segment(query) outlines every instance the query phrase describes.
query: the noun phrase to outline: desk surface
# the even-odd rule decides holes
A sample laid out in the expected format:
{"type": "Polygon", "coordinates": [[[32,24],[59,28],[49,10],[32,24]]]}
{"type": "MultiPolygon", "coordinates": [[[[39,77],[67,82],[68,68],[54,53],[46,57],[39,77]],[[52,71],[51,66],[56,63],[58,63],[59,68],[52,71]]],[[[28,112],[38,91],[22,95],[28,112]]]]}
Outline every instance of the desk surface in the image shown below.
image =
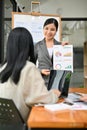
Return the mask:
{"type": "MultiPolygon", "coordinates": [[[[52,112],[53,111],[48,110],[43,107],[35,107],[35,105],[32,109],[27,122],[28,126],[28,127],[33,128],[87,128],[87,110],[60,110],[52,112]]],[[[70,88],[69,92],[80,92],[87,93],[87,88],[70,88]]]]}

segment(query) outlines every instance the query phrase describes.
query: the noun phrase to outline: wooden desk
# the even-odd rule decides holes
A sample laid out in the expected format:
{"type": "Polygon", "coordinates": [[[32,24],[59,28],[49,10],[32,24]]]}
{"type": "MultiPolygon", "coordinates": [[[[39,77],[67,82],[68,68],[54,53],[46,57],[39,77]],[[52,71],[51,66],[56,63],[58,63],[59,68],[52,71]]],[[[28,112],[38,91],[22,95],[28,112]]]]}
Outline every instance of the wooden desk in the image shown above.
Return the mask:
{"type": "MultiPolygon", "coordinates": [[[[33,128],[87,128],[87,110],[61,110],[53,112],[44,108],[45,107],[35,107],[35,105],[32,109],[27,122],[28,126],[28,127],[33,128]]],[[[69,92],[80,92],[87,93],[87,88],[71,88],[70,87],[69,92]]]]}

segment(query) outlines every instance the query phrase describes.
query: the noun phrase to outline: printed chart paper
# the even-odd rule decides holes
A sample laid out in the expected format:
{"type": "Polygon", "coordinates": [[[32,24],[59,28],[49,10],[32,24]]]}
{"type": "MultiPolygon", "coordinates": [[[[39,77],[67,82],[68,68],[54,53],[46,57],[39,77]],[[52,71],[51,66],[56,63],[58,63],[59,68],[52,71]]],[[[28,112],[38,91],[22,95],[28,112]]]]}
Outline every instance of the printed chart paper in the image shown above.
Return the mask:
{"type": "Polygon", "coordinates": [[[73,72],[73,46],[71,45],[63,45],[65,46],[59,45],[54,45],[53,50],[53,69],[56,70],[69,70],[73,72]]]}

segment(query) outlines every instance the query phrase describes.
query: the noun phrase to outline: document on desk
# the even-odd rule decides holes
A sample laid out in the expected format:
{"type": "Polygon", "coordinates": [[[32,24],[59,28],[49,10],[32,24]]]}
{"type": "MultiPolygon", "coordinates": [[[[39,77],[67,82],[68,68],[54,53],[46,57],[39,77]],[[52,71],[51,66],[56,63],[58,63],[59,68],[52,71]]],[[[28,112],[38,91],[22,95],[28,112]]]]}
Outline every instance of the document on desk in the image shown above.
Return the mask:
{"type": "Polygon", "coordinates": [[[34,105],[37,107],[41,106],[45,108],[46,109],[47,109],[51,111],[68,110],[66,109],[71,110],[87,110],[87,102],[82,102],[80,99],[81,95],[82,96],[87,94],[82,93],[74,92],[73,93],[69,93],[67,98],[65,98],[65,100],[63,102],[55,104],[40,104],[34,105]]]}
{"type": "Polygon", "coordinates": [[[85,95],[87,95],[83,93],[73,92],[74,93],[69,93],[67,98],[65,100],[66,103],[70,103],[73,104],[71,108],[73,110],[87,110],[87,102],[84,102],[80,100],[80,97],[85,95]]]}
{"type": "Polygon", "coordinates": [[[73,92],[72,93],[68,93],[68,97],[66,98],[65,99],[66,102],[70,102],[73,103],[77,102],[81,102],[80,97],[81,99],[81,96],[87,95],[83,93],[73,92]]]}
{"type": "Polygon", "coordinates": [[[73,46],[71,45],[63,45],[65,46],[59,45],[54,45],[53,48],[53,69],[56,70],[69,70],[73,72],[73,46]]]}
{"type": "Polygon", "coordinates": [[[70,109],[71,107],[71,105],[68,105],[63,103],[59,103],[57,104],[52,104],[44,105],[44,109],[45,108],[52,111],[56,111],[61,110],[70,109]]]}
{"type": "Polygon", "coordinates": [[[54,111],[65,110],[69,109],[70,110],[87,110],[87,103],[83,102],[77,102],[73,104],[60,103],[56,104],[54,104],[44,105],[44,108],[49,109],[47,110],[54,111]]]}
{"type": "Polygon", "coordinates": [[[74,110],[87,110],[87,103],[86,102],[82,102],[80,99],[81,96],[86,94],[82,93],[74,92],[76,93],[69,93],[67,98],[64,98],[66,99],[62,102],[57,104],[52,104],[44,105],[45,108],[50,110],[53,111],[63,110],[67,109],[74,110]]]}
{"type": "Polygon", "coordinates": [[[74,103],[71,108],[73,110],[87,110],[87,103],[85,102],[76,102],[78,103],[74,103]]]}

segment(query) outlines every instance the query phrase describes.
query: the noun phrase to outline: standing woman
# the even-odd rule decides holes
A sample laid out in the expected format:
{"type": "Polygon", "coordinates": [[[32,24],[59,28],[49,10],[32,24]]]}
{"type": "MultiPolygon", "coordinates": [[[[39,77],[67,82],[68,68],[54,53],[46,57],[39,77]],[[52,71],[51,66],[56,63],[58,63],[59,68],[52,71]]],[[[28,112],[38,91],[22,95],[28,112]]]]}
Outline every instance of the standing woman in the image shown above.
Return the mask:
{"type": "Polygon", "coordinates": [[[56,71],[57,73],[56,69],[54,72],[53,67],[53,45],[64,45],[68,43],[63,43],[59,42],[54,38],[58,29],[58,22],[57,20],[53,18],[50,18],[46,20],[43,26],[43,29],[44,39],[35,44],[35,59],[38,60],[38,67],[44,80],[46,85],[48,89],[50,89],[49,86],[51,87],[52,84],[56,75],[56,71]],[[51,79],[49,79],[50,77],[51,79]],[[50,82],[48,81],[50,80],[50,82]]]}

